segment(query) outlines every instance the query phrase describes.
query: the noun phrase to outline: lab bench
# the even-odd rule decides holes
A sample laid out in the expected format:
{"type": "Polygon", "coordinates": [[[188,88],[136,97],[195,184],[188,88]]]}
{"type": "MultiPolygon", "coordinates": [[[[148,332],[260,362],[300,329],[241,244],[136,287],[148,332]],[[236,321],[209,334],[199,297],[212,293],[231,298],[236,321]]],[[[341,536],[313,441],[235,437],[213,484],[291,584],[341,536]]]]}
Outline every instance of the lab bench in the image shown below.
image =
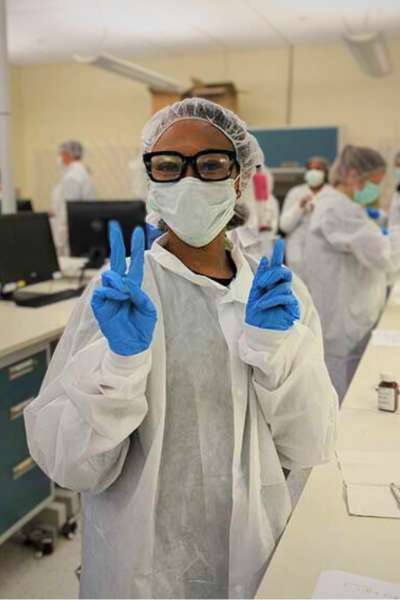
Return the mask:
{"type": "Polygon", "coordinates": [[[45,374],[49,361],[77,300],[73,299],[40,308],[28,308],[18,307],[12,302],[0,301],[0,540],[0,544],[20,529],[54,499],[54,485],[40,469],[29,455],[24,424],[23,411],[38,393],[45,374]]]}
{"type": "MultiPolygon", "coordinates": [[[[400,519],[350,516],[345,501],[342,475],[336,456],[330,463],[314,468],[274,554],[259,588],[256,598],[311,598],[320,573],[324,571],[342,571],[400,584],[399,555],[400,519]]],[[[395,414],[381,412],[377,408],[376,388],[381,373],[389,372],[400,379],[400,347],[378,346],[370,342],[363,356],[343,403],[339,417],[337,451],[378,452],[400,453],[400,410],[395,414]]],[[[386,330],[400,330],[400,285],[397,283],[377,327],[386,330]]]]}

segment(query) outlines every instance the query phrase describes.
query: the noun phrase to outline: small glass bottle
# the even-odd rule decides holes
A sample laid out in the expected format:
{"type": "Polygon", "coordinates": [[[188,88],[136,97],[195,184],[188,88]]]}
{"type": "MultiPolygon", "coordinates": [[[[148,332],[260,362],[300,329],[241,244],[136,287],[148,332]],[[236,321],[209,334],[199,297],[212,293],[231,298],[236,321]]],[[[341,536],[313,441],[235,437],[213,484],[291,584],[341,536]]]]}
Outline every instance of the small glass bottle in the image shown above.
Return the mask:
{"type": "Polygon", "coordinates": [[[390,412],[395,412],[398,410],[399,400],[399,386],[397,382],[393,376],[386,374],[382,374],[380,383],[377,388],[378,396],[378,409],[383,411],[390,412]]]}

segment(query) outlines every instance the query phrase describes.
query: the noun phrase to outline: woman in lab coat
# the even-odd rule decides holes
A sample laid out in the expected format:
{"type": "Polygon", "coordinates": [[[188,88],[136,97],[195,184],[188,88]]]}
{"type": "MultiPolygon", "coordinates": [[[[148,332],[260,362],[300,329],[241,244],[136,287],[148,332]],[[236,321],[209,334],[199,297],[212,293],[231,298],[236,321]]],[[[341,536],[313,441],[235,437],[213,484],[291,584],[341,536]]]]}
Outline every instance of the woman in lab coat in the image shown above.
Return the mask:
{"type": "Polygon", "coordinates": [[[52,199],[51,222],[53,234],[59,256],[69,256],[67,212],[66,201],[87,200],[91,200],[96,198],[96,192],[87,168],[82,162],[83,154],[83,147],[81,143],[77,141],[71,140],[60,145],[59,150],[58,161],[62,171],[61,179],[54,189],[52,195],[52,199]]]}
{"type": "Polygon", "coordinates": [[[389,235],[384,235],[379,226],[370,219],[364,207],[370,205],[379,198],[380,192],[379,182],[383,179],[386,168],[385,161],[379,153],[371,149],[352,146],[346,146],[333,168],[331,178],[334,188],[324,195],[323,202],[316,202],[307,236],[304,258],[305,281],[321,318],[327,366],[340,400],[344,397],[373,328],[379,318],[385,303],[388,277],[400,267],[400,228],[389,229],[389,235]]]}
{"type": "Polygon", "coordinates": [[[305,468],[331,459],[334,445],[337,399],[324,364],[319,319],[304,285],[282,265],[283,249],[279,244],[270,263],[249,264],[238,247],[227,253],[224,229],[233,216],[236,199],[255,166],[245,124],[233,113],[203,99],[186,99],[162,110],[153,117],[143,132],[144,157],[150,179],[149,202],[169,228],[145,254],[142,230],[134,232],[130,265],[126,271],[124,244],[116,223],[111,228],[111,269],[95,280],[80,300],[55,353],[39,397],[31,403],[25,414],[31,454],[48,475],[63,486],[83,492],[83,537],[81,598],[218,598],[254,596],[272,552],[292,510],[283,469],[305,468]]]}
{"type": "Polygon", "coordinates": [[[400,151],[395,155],[394,162],[394,172],[396,188],[393,195],[390,208],[388,220],[389,222],[389,226],[400,225],[400,151]]]}
{"type": "Polygon", "coordinates": [[[328,182],[329,164],[327,160],[322,157],[315,156],[309,159],[306,165],[305,182],[304,184],[296,186],[289,191],[284,201],[280,219],[280,228],[286,235],[286,261],[289,268],[300,277],[304,277],[304,251],[306,238],[311,218],[312,212],[317,202],[323,197],[326,192],[332,191],[328,182]]]}

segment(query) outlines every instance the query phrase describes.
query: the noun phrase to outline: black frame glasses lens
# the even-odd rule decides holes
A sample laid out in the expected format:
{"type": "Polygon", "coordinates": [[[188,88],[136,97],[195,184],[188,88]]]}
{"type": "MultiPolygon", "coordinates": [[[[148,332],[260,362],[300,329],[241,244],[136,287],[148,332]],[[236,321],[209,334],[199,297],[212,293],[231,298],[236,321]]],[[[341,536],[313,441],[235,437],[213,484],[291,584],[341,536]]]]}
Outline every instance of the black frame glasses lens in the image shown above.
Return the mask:
{"type": "Polygon", "coordinates": [[[235,151],[215,149],[204,150],[192,156],[186,156],[174,151],[160,151],[145,153],[143,156],[143,160],[150,179],[156,182],[174,182],[179,181],[185,175],[190,164],[192,166],[195,176],[204,181],[222,181],[231,177],[235,165],[239,171],[239,167],[235,151]]]}

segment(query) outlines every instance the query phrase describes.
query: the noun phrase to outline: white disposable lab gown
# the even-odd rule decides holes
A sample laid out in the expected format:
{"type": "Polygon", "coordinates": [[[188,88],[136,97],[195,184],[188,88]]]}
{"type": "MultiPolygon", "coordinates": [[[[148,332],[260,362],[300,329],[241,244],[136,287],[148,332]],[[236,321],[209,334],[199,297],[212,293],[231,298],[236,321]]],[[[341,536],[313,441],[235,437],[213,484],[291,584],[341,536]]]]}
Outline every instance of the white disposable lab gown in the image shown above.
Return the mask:
{"type": "Polygon", "coordinates": [[[277,237],[279,222],[279,202],[272,193],[273,187],[273,178],[271,173],[265,166],[263,169],[268,181],[268,188],[270,193],[267,202],[267,208],[269,212],[271,230],[260,232],[258,228],[257,205],[254,194],[252,182],[251,181],[242,193],[241,201],[245,204],[249,212],[249,217],[247,221],[244,225],[228,231],[228,237],[234,245],[238,245],[245,254],[258,260],[263,256],[271,257],[274,243],[277,237]]]}
{"type": "Polygon", "coordinates": [[[84,164],[80,161],[74,161],[68,166],[64,168],[60,182],[53,188],[52,199],[52,206],[53,216],[51,220],[53,235],[59,256],[69,256],[68,229],[66,205],[67,201],[96,199],[96,192],[89,174],[84,164]]]}
{"type": "Polygon", "coordinates": [[[287,522],[291,508],[287,485],[282,469],[297,469],[330,460],[334,446],[337,400],[324,363],[319,319],[304,285],[296,280],[295,290],[301,304],[301,321],[285,332],[258,329],[244,324],[244,310],[254,273],[238,249],[231,253],[238,272],[229,288],[189,270],[163,247],[164,236],[145,255],[144,287],[157,307],[158,319],[151,348],[138,356],[124,357],[113,354],[99,330],[90,307],[93,285],[84,294],[73,314],[51,364],[39,396],[25,411],[29,445],[33,457],[50,477],[66,487],[83,491],[83,544],[81,598],[148,598],[253,597],[276,543],[287,522]]]}
{"type": "Polygon", "coordinates": [[[289,268],[295,273],[304,279],[304,253],[306,238],[312,215],[313,209],[325,194],[333,189],[328,183],[316,194],[307,184],[303,184],[290,189],[283,204],[280,220],[280,228],[286,235],[286,261],[289,268]],[[305,210],[300,207],[301,201],[308,196],[313,196],[313,202],[305,210]]]}
{"type": "Polygon", "coordinates": [[[390,207],[388,218],[388,223],[389,227],[398,226],[400,225],[400,185],[397,190],[394,192],[390,207]]]}
{"type": "Polygon", "coordinates": [[[393,228],[388,236],[384,236],[379,228],[368,216],[364,208],[356,204],[339,191],[333,189],[329,194],[325,194],[323,202],[317,202],[308,232],[305,249],[305,280],[321,319],[327,366],[340,399],[344,396],[371,333],[384,307],[388,278],[400,267],[400,228],[393,228]]]}

